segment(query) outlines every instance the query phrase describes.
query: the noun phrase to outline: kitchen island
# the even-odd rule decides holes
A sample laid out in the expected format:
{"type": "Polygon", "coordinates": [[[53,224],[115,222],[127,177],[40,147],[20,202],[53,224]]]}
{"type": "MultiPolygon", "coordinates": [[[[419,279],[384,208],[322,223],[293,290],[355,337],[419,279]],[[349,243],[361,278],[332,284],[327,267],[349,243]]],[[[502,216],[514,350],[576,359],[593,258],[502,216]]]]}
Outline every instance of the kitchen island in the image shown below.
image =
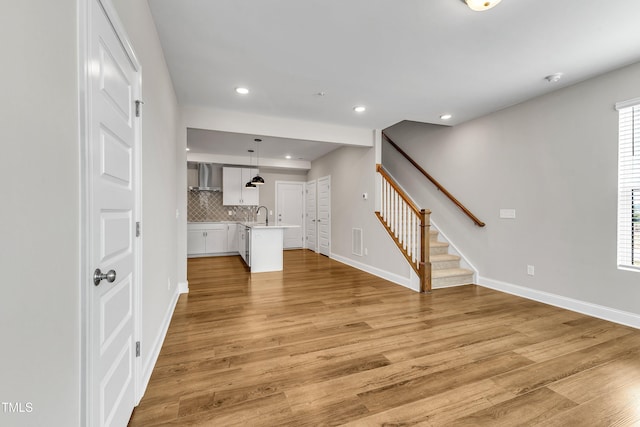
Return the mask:
{"type": "Polygon", "coordinates": [[[284,229],[289,228],[295,228],[299,227],[298,225],[272,224],[267,225],[263,223],[245,222],[239,225],[244,228],[244,235],[240,241],[245,243],[243,248],[240,244],[239,251],[252,273],[279,271],[283,271],[283,251],[284,229]]]}

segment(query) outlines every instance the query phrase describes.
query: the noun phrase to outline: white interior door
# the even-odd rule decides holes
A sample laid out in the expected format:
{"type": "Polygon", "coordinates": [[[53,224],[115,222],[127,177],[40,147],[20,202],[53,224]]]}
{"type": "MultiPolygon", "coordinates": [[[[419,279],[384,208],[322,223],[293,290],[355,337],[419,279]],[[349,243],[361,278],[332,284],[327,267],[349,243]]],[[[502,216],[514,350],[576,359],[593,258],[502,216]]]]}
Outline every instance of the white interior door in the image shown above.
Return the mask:
{"type": "Polygon", "coordinates": [[[140,91],[140,75],[129,55],[121,42],[99,0],[89,2],[88,78],[87,111],[89,213],[88,224],[91,269],[100,269],[103,274],[114,272],[115,276],[108,275],[94,284],[95,274],[87,278],[85,286],[89,287],[88,328],[88,412],[90,426],[126,426],[135,405],[136,356],[135,319],[137,296],[137,257],[135,230],[137,215],[137,199],[138,131],[139,121],[135,116],[135,100],[140,91]]]}
{"type": "Polygon", "coordinates": [[[324,255],[330,256],[331,250],[331,176],[327,176],[318,179],[318,215],[317,219],[318,229],[319,252],[324,255]]]}
{"type": "Polygon", "coordinates": [[[306,205],[305,210],[305,222],[306,238],[305,247],[316,252],[318,251],[317,242],[317,207],[316,190],[317,184],[315,180],[306,183],[306,192],[305,201],[306,205]]]}
{"type": "Polygon", "coordinates": [[[303,248],[304,244],[304,196],[304,182],[288,182],[276,181],[276,215],[278,224],[297,225],[298,227],[284,229],[284,236],[283,249],[303,248]]]}

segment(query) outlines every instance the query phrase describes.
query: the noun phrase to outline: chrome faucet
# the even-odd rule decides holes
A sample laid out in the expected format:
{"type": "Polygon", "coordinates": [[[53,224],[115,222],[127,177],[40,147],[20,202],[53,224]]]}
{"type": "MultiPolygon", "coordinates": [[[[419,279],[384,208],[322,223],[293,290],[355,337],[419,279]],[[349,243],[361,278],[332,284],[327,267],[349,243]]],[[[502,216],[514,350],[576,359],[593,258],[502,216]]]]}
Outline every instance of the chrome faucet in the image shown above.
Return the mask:
{"type": "Polygon", "coordinates": [[[265,210],[265,225],[269,226],[268,225],[268,217],[269,213],[267,207],[265,206],[259,206],[256,211],[256,215],[258,215],[261,208],[264,208],[265,210]]]}

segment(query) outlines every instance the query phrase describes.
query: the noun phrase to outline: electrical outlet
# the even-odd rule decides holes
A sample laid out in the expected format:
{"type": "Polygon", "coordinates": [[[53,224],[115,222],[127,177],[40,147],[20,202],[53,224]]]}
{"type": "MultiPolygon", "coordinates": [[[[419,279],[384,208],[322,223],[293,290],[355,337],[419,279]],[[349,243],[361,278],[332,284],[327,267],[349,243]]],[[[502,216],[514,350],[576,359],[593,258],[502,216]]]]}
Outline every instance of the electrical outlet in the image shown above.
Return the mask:
{"type": "Polygon", "coordinates": [[[534,276],[535,272],[535,269],[533,265],[527,265],[527,274],[531,276],[534,276]]]}
{"type": "Polygon", "coordinates": [[[364,248],[364,255],[367,256],[368,254],[368,249],[366,248],[364,248]]]}
{"type": "Polygon", "coordinates": [[[233,214],[233,213],[230,209],[228,212],[229,217],[230,216],[234,215],[233,214]]]}

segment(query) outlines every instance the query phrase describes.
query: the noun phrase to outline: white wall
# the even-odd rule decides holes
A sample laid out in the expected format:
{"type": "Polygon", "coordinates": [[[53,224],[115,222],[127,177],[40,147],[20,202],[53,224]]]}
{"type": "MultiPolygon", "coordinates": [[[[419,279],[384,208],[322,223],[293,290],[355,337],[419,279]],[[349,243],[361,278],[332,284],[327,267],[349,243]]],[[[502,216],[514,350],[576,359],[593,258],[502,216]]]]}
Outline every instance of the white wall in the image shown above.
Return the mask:
{"type": "Polygon", "coordinates": [[[80,418],[79,396],[80,392],[79,231],[79,178],[77,36],[76,0],[62,0],[53,2],[5,2],[0,18],[3,65],[0,69],[2,101],[0,105],[0,138],[2,149],[0,160],[0,180],[3,207],[0,211],[0,269],[2,273],[0,303],[0,402],[32,402],[32,413],[8,414],[0,407],[0,426],[78,425],[80,418]]]}
{"type": "Polygon", "coordinates": [[[432,209],[432,218],[480,271],[481,282],[517,285],[540,295],[546,293],[640,315],[640,274],[618,270],[616,264],[617,156],[617,113],[614,109],[615,102],[640,96],[640,64],[636,64],[454,127],[444,127],[408,123],[390,128],[387,133],[487,225],[479,229],[389,148],[383,149],[383,163],[417,201],[422,206],[432,209]],[[499,219],[500,208],[514,208],[518,214],[515,220],[499,219]],[[535,265],[535,276],[527,276],[527,265],[535,265]]]}
{"type": "Polygon", "coordinates": [[[331,198],[331,249],[332,257],[363,269],[375,272],[395,281],[409,281],[410,267],[374,214],[375,186],[375,148],[342,147],[313,162],[307,180],[313,180],[330,174],[332,191],[331,198]],[[353,255],[351,237],[353,228],[363,228],[363,247],[368,249],[368,255],[359,256],[353,255]],[[369,194],[368,200],[363,200],[362,195],[365,191],[369,194]]]}
{"type": "MultiPolygon", "coordinates": [[[[77,0],[61,0],[54,2],[10,2],[0,16],[0,37],[8,43],[3,43],[3,58],[9,66],[0,67],[3,99],[0,115],[0,136],[3,152],[0,162],[3,208],[0,217],[0,270],[3,274],[0,308],[0,402],[31,404],[31,413],[8,414],[0,405],[0,425],[56,425],[75,426],[81,423],[80,290],[86,283],[80,276],[80,152],[78,110],[78,73],[77,0]]],[[[145,231],[143,301],[143,344],[156,338],[180,278],[177,267],[177,227],[175,218],[178,171],[176,138],[177,108],[176,101],[146,2],[129,2],[117,0],[116,5],[143,67],[143,91],[145,102],[143,134],[143,226],[145,231]],[[167,278],[171,279],[172,289],[167,290],[167,278]]]]}
{"type": "Polygon", "coordinates": [[[186,253],[179,253],[177,248],[183,249],[182,242],[178,238],[181,228],[178,224],[186,222],[186,163],[184,146],[177,142],[180,138],[179,118],[176,98],[151,13],[147,1],[112,0],[142,66],[142,91],[144,103],[142,117],[142,191],[143,195],[142,222],[143,241],[142,290],[142,335],[141,340],[143,369],[148,376],[153,366],[154,356],[171,315],[179,282],[186,282],[186,270],[183,266],[186,253]],[[185,200],[178,200],[180,194],[185,194],[185,200]],[[176,209],[184,214],[176,218],[176,209]]]}
{"type": "MultiPolygon", "coordinates": [[[[276,181],[307,182],[307,171],[289,170],[260,169],[260,174],[265,180],[265,184],[260,187],[259,202],[275,214],[276,208],[276,190],[275,185],[276,181]]],[[[275,217],[270,215],[269,220],[275,223],[275,217]]],[[[264,215],[264,210],[261,210],[261,215],[264,215]]],[[[260,217],[260,221],[264,220],[260,217]]]]}

